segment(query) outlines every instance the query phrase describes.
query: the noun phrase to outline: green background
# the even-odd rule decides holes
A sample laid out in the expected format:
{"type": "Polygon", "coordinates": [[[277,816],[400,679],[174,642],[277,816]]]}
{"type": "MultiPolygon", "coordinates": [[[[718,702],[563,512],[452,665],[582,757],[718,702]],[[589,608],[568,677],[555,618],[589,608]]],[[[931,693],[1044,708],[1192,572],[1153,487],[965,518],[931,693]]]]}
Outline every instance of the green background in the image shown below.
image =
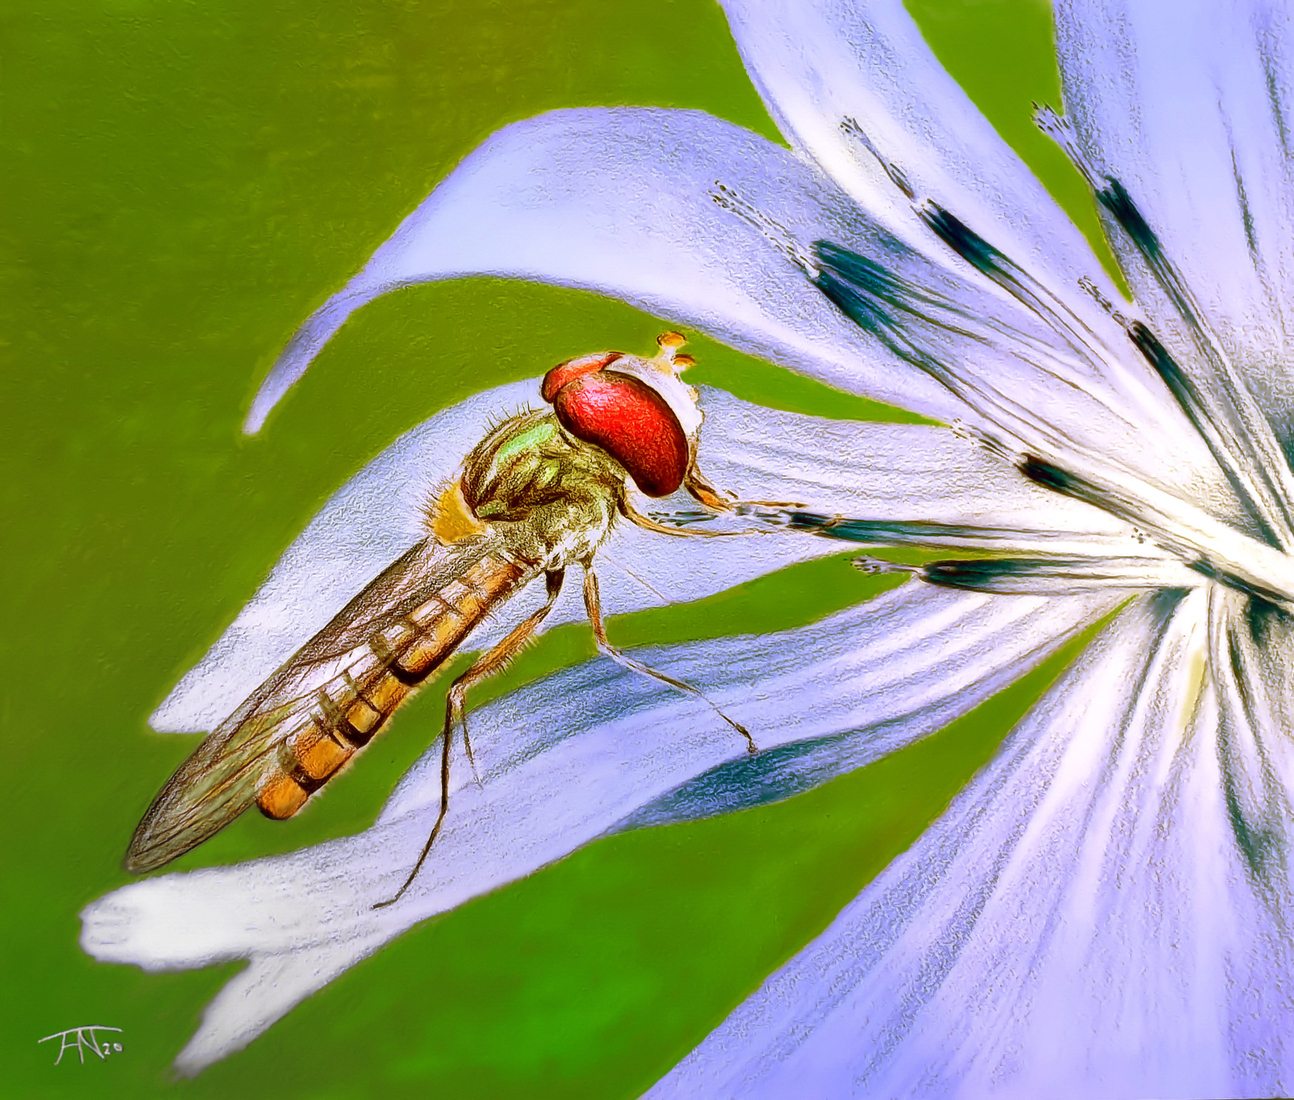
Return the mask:
{"type": "MultiPolygon", "coordinates": [[[[370,306],[348,324],[256,439],[239,429],[258,380],[297,323],[346,280],[454,163],[500,125],[557,106],[632,103],[702,108],[775,137],[714,5],[704,0],[442,0],[436,3],[284,0],[53,2],[0,9],[0,407],[5,425],[2,546],[6,601],[0,713],[6,749],[1,1093],[36,1096],[294,1096],[636,1097],[817,931],[940,811],[1062,664],[1054,662],[939,736],[797,799],[717,820],[617,837],[412,932],[336,981],[247,1049],[190,1081],[174,1081],[168,1065],[235,966],[163,975],[94,963],[78,951],[79,909],[127,880],[118,862],[141,810],[196,739],[149,732],[145,717],[235,615],[279,553],[341,482],[405,429],[483,386],[535,375],[563,357],[609,346],[649,350],[659,321],[580,293],[479,279],[406,291],[370,306]],[[41,1036],[86,1022],[122,1027],[122,1054],[56,1066],[41,1036]]],[[[1034,0],[919,0],[912,8],[940,56],[1087,230],[1095,224],[1079,179],[1029,123],[1031,100],[1059,103],[1048,10],[1034,0]]],[[[441,698],[430,688],[309,813],[282,825],[249,815],[178,865],[183,868],[255,857],[363,829],[438,729],[441,698]]],[[[840,559],[800,567],[706,602],[613,620],[612,636],[631,645],[801,624],[879,590],[840,559]]],[[[890,414],[701,340],[691,378],[778,406],[844,417],[890,414]]],[[[562,627],[534,649],[493,692],[593,654],[586,628],[562,627]]]]}

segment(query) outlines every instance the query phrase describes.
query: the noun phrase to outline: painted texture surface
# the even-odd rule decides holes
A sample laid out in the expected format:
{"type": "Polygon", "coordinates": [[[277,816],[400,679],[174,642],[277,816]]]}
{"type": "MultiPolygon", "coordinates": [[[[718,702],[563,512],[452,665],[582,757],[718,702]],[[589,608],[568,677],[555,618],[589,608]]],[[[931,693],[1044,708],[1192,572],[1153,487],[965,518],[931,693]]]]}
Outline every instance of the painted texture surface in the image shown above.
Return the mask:
{"type": "MultiPolygon", "coordinates": [[[[175,1091],[168,1065],[231,968],[161,976],[94,964],[76,948],[79,908],[127,879],[117,864],[138,814],[193,741],[149,732],[144,718],[235,614],[280,552],[336,487],[398,434],[484,386],[534,376],[564,357],[604,346],[649,347],[656,320],[582,294],[481,280],[421,288],[375,303],[346,328],[258,439],[238,432],[255,384],[286,337],[464,154],[500,125],[553,107],[626,103],[697,107],[774,137],[715,6],[649,2],[617,4],[252,6],[211,11],[146,4],[11,11],[5,20],[3,285],[3,406],[9,413],[3,554],[8,602],[3,700],[11,842],[5,865],[5,1075],[18,1095],[151,1095],[175,1091]],[[40,1036],[93,1022],[122,1028],[123,1051],[104,1062],[55,1065],[40,1036]]],[[[935,818],[1058,667],[1054,664],[934,739],[794,801],[714,821],[620,836],[415,931],[336,981],[247,1050],[182,1087],[193,1096],[275,1091],[284,1095],[633,1096],[650,1086],[935,818]]],[[[1081,183],[1028,121],[1031,99],[1057,101],[1046,11],[1030,3],[923,7],[923,26],[940,54],[1084,226],[1093,224],[1081,183]]],[[[429,690],[315,809],[285,826],[247,818],[179,865],[183,868],[248,859],[363,829],[439,727],[440,698],[429,690]]],[[[805,565],[707,602],[613,621],[615,638],[628,645],[800,625],[881,587],[837,559],[805,565]]],[[[692,379],[797,411],[874,418],[885,412],[702,341],[692,379]]],[[[585,627],[557,629],[487,695],[593,653],[585,627]]]]}

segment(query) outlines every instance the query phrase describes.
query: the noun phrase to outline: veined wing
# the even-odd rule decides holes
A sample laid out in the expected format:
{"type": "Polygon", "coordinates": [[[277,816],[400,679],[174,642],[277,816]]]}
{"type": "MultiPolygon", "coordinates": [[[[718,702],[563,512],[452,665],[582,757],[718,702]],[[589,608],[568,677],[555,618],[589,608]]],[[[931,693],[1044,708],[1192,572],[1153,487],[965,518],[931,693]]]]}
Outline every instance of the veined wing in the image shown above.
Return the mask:
{"type": "Polygon", "coordinates": [[[137,873],[158,868],[209,838],[256,802],[269,817],[289,817],[372,737],[395,710],[454,650],[490,609],[530,580],[538,570],[503,551],[497,539],[484,534],[446,547],[433,538],[422,541],[387,568],[201,743],[162,789],[137,827],[125,860],[126,869],[137,873]]]}

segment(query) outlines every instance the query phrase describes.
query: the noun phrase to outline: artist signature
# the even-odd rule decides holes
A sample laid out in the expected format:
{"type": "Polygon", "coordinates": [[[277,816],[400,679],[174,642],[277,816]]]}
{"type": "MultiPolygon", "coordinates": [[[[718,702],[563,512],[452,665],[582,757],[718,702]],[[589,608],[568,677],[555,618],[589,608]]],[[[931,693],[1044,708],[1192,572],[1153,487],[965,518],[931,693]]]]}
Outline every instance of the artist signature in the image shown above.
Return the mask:
{"type": "Polygon", "coordinates": [[[61,1040],[58,1056],[54,1064],[58,1066],[67,1050],[75,1049],[83,1065],[85,1060],[85,1052],[87,1048],[102,1060],[106,1059],[111,1053],[123,1051],[122,1043],[98,1039],[97,1032],[113,1032],[120,1033],[123,1029],[104,1025],[87,1025],[55,1033],[38,1040],[38,1044],[57,1039],[61,1040]]]}

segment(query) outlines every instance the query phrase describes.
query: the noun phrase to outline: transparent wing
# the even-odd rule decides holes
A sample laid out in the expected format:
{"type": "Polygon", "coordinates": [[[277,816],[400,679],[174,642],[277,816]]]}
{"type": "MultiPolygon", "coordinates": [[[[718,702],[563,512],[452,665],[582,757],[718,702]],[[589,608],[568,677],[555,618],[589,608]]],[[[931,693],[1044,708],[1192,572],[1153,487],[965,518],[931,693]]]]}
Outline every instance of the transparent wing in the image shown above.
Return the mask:
{"type": "MultiPolygon", "coordinates": [[[[383,667],[373,645],[389,626],[400,623],[496,550],[495,539],[485,537],[447,547],[430,538],[418,543],[388,567],[227,718],[198,746],[156,797],[137,828],[124,862],[128,871],[143,872],[162,866],[206,840],[255,803],[260,782],[279,764],[279,748],[291,732],[309,720],[311,709],[354,684],[361,677],[383,667]]],[[[377,721],[384,720],[403,695],[394,699],[377,721]]]]}

